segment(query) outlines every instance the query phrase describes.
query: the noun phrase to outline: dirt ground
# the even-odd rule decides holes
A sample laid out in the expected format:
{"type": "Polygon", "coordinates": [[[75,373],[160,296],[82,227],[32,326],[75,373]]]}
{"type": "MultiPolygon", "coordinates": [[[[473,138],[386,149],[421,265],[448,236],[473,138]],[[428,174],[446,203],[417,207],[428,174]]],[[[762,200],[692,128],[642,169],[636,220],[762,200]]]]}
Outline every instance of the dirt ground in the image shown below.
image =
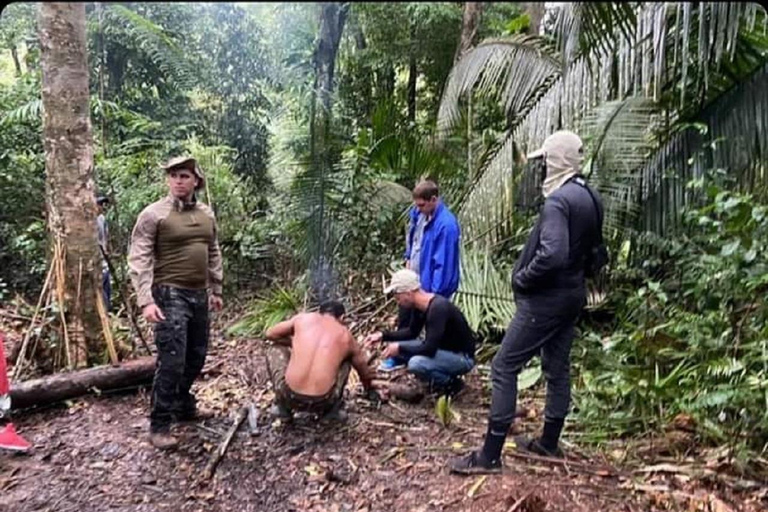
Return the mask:
{"type": "MultiPolygon", "coordinates": [[[[725,486],[675,473],[673,465],[657,465],[655,469],[611,466],[605,458],[569,443],[568,459],[562,463],[519,454],[512,445],[506,448],[504,475],[466,478],[448,474],[446,463],[481,443],[488,406],[481,376],[475,370],[452,407],[458,415],[447,428],[440,423],[434,411],[434,397],[412,405],[396,401],[378,406],[356,395],[360,385],[350,382],[347,423],[326,423],[300,416],[287,425],[272,421],[267,412],[271,396],[259,343],[251,340],[215,340],[205,370],[195,389],[201,403],[217,411],[217,416],[202,423],[175,426],[182,443],[177,451],[168,454],[157,451],[147,441],[149,397],[146,390],[90,396],[54,407],[17,413],[13,420],[19,432],[35,446],[29,454],[0,453],[0,511],[55,511],[59,512],[144,511],[466,511],[501,512],[682,510],[719,512],[768,510],[764,491],[736,492],[725,486]],[[238,409],[251,402],[261,411],[256,432],[251,432],[247,420],[240,428],[211,480],[202,479],[204,467],[230,427],[238,409]]],[[[514,427],[523,432],[536,432],[540,423],[534,398],[524,406],[532,413],[514,427]]]]}

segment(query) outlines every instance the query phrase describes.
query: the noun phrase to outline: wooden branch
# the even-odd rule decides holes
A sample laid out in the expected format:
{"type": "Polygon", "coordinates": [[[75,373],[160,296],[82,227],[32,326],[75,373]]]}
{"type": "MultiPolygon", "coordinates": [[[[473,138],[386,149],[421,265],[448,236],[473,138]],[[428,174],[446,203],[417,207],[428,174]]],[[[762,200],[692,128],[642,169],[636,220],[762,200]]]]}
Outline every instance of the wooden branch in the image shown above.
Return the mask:
{"type": "Polygon", "coordinates": [[[29,328],[25,334],[24,340],[22,342],[18,357],[15,362],[13,376],[13,380],[17,379],[21,371],[23,365],[26,349],[35,323],[50,283],[54,267],[52,262],[50,267],[35,309],[33,315],[29,328]]]}
{"type": "Polygon", "coordinates": [[[235,434],[248,415],[248,407],[242,407],[235,418],[233,423],[219,447],[212,455],[203,473],[203,479],[208,480],[212,478],[219,463],[225,454],[235,434]]]}
{"type": "Polygon", "coordinates": [[[95,288],[95,292],[97,311],[101,322],[104,338],[106,342],[111,363],[115,366],[119,364],[117,353],[115,347],[114,341],[112,337],[111,329],[109,321],[103,301],[102,293],[99,288],[95,288]]]}

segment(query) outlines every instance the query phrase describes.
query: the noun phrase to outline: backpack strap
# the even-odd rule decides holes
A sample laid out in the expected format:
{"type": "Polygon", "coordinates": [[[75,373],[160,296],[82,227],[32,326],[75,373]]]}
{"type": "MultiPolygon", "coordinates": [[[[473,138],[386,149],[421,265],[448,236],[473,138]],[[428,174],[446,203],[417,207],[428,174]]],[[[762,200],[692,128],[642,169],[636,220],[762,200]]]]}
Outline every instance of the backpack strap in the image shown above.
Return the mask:
{"type": "Polygon", "coordinates": [[[589,195],[592,200],[595,210],[598,222],[598,244],[603,244],[602,225],[603,227],[603,214],[599,206],[593,193],[583,177],[577,174],[572,181],[576,183],[582,187],[587,191],[589,195]]]}

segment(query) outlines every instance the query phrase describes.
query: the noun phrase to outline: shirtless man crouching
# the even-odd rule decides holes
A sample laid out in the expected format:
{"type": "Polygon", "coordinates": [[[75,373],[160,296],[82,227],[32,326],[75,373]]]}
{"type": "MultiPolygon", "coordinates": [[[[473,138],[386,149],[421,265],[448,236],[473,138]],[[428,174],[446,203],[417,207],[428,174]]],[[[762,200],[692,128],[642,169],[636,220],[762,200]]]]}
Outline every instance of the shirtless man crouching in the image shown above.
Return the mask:
{"type": "Polygon", "coordinates": [[[273,415],[290,420],[293,411],[303,411],[321,415],[329,419],[345,419],[346,415],[343,409],[343,393],[350,371],[350,367],[354,367],[359,376],[365,391],[369,394],[374,390],[373,378],[375,373],[369,368],[366,359],[349,330],[343,323],[344,305],[335,301],[329,301],[320,305],[319,312],[301,313],[268,329],[265,337],[275,343],[267,347],[267,365],[275,396],[275,402],[272,408],[273,415]]]}

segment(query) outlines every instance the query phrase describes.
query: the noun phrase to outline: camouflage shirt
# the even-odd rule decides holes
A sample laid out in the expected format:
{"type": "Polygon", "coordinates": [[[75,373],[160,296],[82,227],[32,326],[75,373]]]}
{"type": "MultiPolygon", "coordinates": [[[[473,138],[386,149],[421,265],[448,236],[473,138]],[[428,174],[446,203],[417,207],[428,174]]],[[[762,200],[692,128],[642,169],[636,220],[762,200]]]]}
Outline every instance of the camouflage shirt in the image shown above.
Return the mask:
{"type": "Polygon", "coordinates": [[[169,194],[163,199],[148,206],[140,213],[132,233],[128,262],[132,283],[137,292],[137,303],[141,308],[154,303],[151,288],[155,283],[183,289],[200,289],[209,288],[212,294],[221,295],[223,274],[221,255],[217,237],[217,228],[213,211],[206,205],[195,200],[186,204],[169,194]]]}

